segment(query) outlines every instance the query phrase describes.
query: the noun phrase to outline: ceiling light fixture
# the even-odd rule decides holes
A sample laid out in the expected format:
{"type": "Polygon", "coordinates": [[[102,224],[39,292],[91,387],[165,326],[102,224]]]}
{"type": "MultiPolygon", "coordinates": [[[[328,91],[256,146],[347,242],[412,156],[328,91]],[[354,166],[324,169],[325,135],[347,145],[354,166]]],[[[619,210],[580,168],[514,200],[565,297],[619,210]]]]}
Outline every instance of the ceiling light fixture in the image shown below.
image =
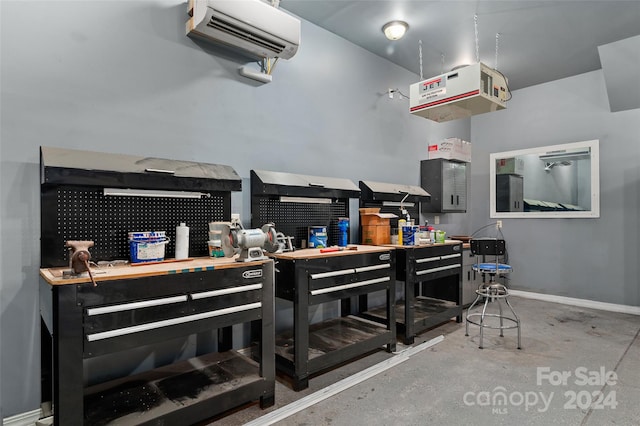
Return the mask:
{"type": "Polygon", "coordinates": [[[392,21],[387,23],[382,27],[382,31],[389,40],[398,40],[403,37],[409,27],[407,23],[403,21],[392,21]]]}

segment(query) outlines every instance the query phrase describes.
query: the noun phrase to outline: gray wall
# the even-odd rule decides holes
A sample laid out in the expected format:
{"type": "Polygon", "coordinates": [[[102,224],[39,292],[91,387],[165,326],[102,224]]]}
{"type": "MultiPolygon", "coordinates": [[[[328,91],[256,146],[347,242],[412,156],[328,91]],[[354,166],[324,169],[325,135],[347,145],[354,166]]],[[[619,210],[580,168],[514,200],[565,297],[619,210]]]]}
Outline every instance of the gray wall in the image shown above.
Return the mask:
{"type": "Polygon", "coordinates": [[[596,139],[600,139],[600,219],[503,219],[503,232],[506,238],[511,263],[514,268],[510,284],[514,288],[537,292],[635,306],[640,306],[638,241],[640,240],[640,142],[640,109],[610,113],[602,70],[516,91],[506,110],[483,116],[472,117],[472,195],[473,209],[469,219],[474,229],[496,220],[489,218],[489,153],[596,139]]]}
{"type": "Polygon", "coordinates": [[[0,418],[31,410],[39,406],[39,327],[37,290],[39,261],[39,145],[230,164],[243,177],[245,190],[232,196],[233,209],[249,219],[249,170],[260,169],[412,184],[419,184],[419,160],[426,158],[426,145],[448,136],[473,141],[469,213],[441,215],[442,230],[464,234],[489,223],[488,184],[489,153],[597,138],[601,140],[601,219],[505,219],[504,227],[514,268],[512,287],[554,294],[639,306],[638,276],[639,206],[639,110],[610,113],[601,71],[517,91],[507,110],[441,125],[407,114],[408,101],[387,99],[386,89],[399,87],[404,93],[419,77],[304,21],[301,49],[296,58],[277,64],[272,84],[261,85],[239,77],[236,70],[243,62],[238,56],[197,43],[184,36],[185,6],[181,0],[132,2],[1,2],[0,245],[0,418]]]}
{"type": "Polygon", "coordinates": [[[427,144],[449,136],[469,140],[470,119],[441,125],[408,115],[408,100],[388,99],[387,88],[399,88],[405,93],[419,77],[304,21],[300,53],[290,61],[278,62],[272,84],[262,85],[240,77],[236,69],[247,61],[234,54],[195,42],[185,36],[186,2],[174,1],[41,2],[1,2],[1,126],[0,240],[2,244],[0,302],[0,408],[5,418],[39,407],[39,320],[37,291],[39,260],[39,145],[229,164],[244,178],[244,192],[232,195],[233,209],[249,222],[249,171],[254,168],[316,175],[411,184],[419,184],[419,160],[426,157],[427,144]]]}

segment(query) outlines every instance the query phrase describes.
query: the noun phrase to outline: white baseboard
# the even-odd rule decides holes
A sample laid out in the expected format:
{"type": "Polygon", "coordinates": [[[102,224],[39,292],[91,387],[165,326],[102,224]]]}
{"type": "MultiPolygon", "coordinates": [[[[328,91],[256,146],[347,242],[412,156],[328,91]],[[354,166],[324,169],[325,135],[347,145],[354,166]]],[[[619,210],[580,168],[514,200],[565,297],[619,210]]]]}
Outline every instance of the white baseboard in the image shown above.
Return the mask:
{"type": "Polygon", "coordinates": [[[640,307],[636,306],[624,305],[575,298],[545,294],[524,291],[509,289],[509,294],[520,297],[568,305],[587,308],[637,315],[640,315],[640,307]]]}
{"type": "Polygon", "coordinates": [[[42,413],[41,409],[38,409],[22,413],[3,419],[3,426],[34,426],[36,422],[40,419],[42,413]]]}

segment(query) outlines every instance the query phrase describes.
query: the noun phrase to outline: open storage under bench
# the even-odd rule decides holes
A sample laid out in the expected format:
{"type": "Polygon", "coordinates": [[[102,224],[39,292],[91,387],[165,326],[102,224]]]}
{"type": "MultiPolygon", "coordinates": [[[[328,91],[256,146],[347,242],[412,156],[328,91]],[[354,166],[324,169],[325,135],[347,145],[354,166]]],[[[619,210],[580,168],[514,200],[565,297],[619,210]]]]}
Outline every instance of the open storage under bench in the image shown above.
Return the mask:
{"type": "Polygon", "coordinates": [[[61,268],[41,268],[40,299],[43,328],[43,348],[50,347],[52,353],[43,352],[43,362],[50,362],[53,380],[54,423],[59,426],[122,424],[194,424],[246,403],[258,400],[263,408],[273,404],[275,383],[273,309],[274,275],[273,260],[240,263],[230,259],[198,258],[183,262],[117,267],[94,270],[97,287],[86,278],[61,278],[61,268]],[[218,341],[218,351],[202,354],[151,370],[86,386],[83,363],[103,355],[135,350],[140,347],[208,331],[229,329],[232,325],[251,323],[251,335],[257,337],[248,356],[232,349],[231,333],[219,333],[229,341],[218,341]]]}
{"type": "Polygon", "coordinates": [[[277,260],[276,285],[276,297],[293,302],[293,330],[280,333],[276,336],[276,367],[293,378],[293,390],[301,390],[308,387],[309,376],[386,345],[388,351],[394,351],[396,343],[395,318],[395,261],[394,250],[387,247],[357,246],[357,250],[346,250],[337,252],[321,253],[319,249],[307,249],[272,255],[277,260]],[[386,321],[376,323],[351,314],[351,298],[382,291],[385,295],[385,304],[381,309],[386,312],[386,321]],[[309,320],[309,310],[312,306],[339,300],[341,304],[340,316],[312,324],[309,320]]]}
{"type": "MultiPolygon", "coordinates": [[[[458,241],[448,240],[444,243],[414,246],[390,245],[396,250],[396,279],[403,282],[404,290],[404,297],[396,303],[396,318],[399,332],[404,334],[404,344],[413,344],[416,334],[445,322],[455,317],[458,322],[462,322],[462,274],[462,244],[458,241]]],[[[384,311],[378,308],[367,310],[365,299],[361,298],[361,314],[368,318],[381,321],[387,317],[384,311]]]]}

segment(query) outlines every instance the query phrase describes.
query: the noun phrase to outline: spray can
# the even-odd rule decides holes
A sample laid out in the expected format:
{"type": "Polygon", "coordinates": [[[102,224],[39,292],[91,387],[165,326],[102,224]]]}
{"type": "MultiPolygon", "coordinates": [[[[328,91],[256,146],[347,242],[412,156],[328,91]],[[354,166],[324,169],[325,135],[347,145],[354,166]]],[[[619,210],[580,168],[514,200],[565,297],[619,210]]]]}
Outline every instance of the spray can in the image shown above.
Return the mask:
{"type": "Polygon", "coordinates": [[[406,220],[404,219],[399,219],[398,222],[398,245],[403,245],[403,229],[406,224],[406,220]]]}
{"type": "Polygon", "coordinates": [[[188,258],[189,244],[189,227],[187,227],[185,223],[180,223],[180,225],[176,227],[176,238],[175,255],[175,259],[179,260],[188,258]]]}

